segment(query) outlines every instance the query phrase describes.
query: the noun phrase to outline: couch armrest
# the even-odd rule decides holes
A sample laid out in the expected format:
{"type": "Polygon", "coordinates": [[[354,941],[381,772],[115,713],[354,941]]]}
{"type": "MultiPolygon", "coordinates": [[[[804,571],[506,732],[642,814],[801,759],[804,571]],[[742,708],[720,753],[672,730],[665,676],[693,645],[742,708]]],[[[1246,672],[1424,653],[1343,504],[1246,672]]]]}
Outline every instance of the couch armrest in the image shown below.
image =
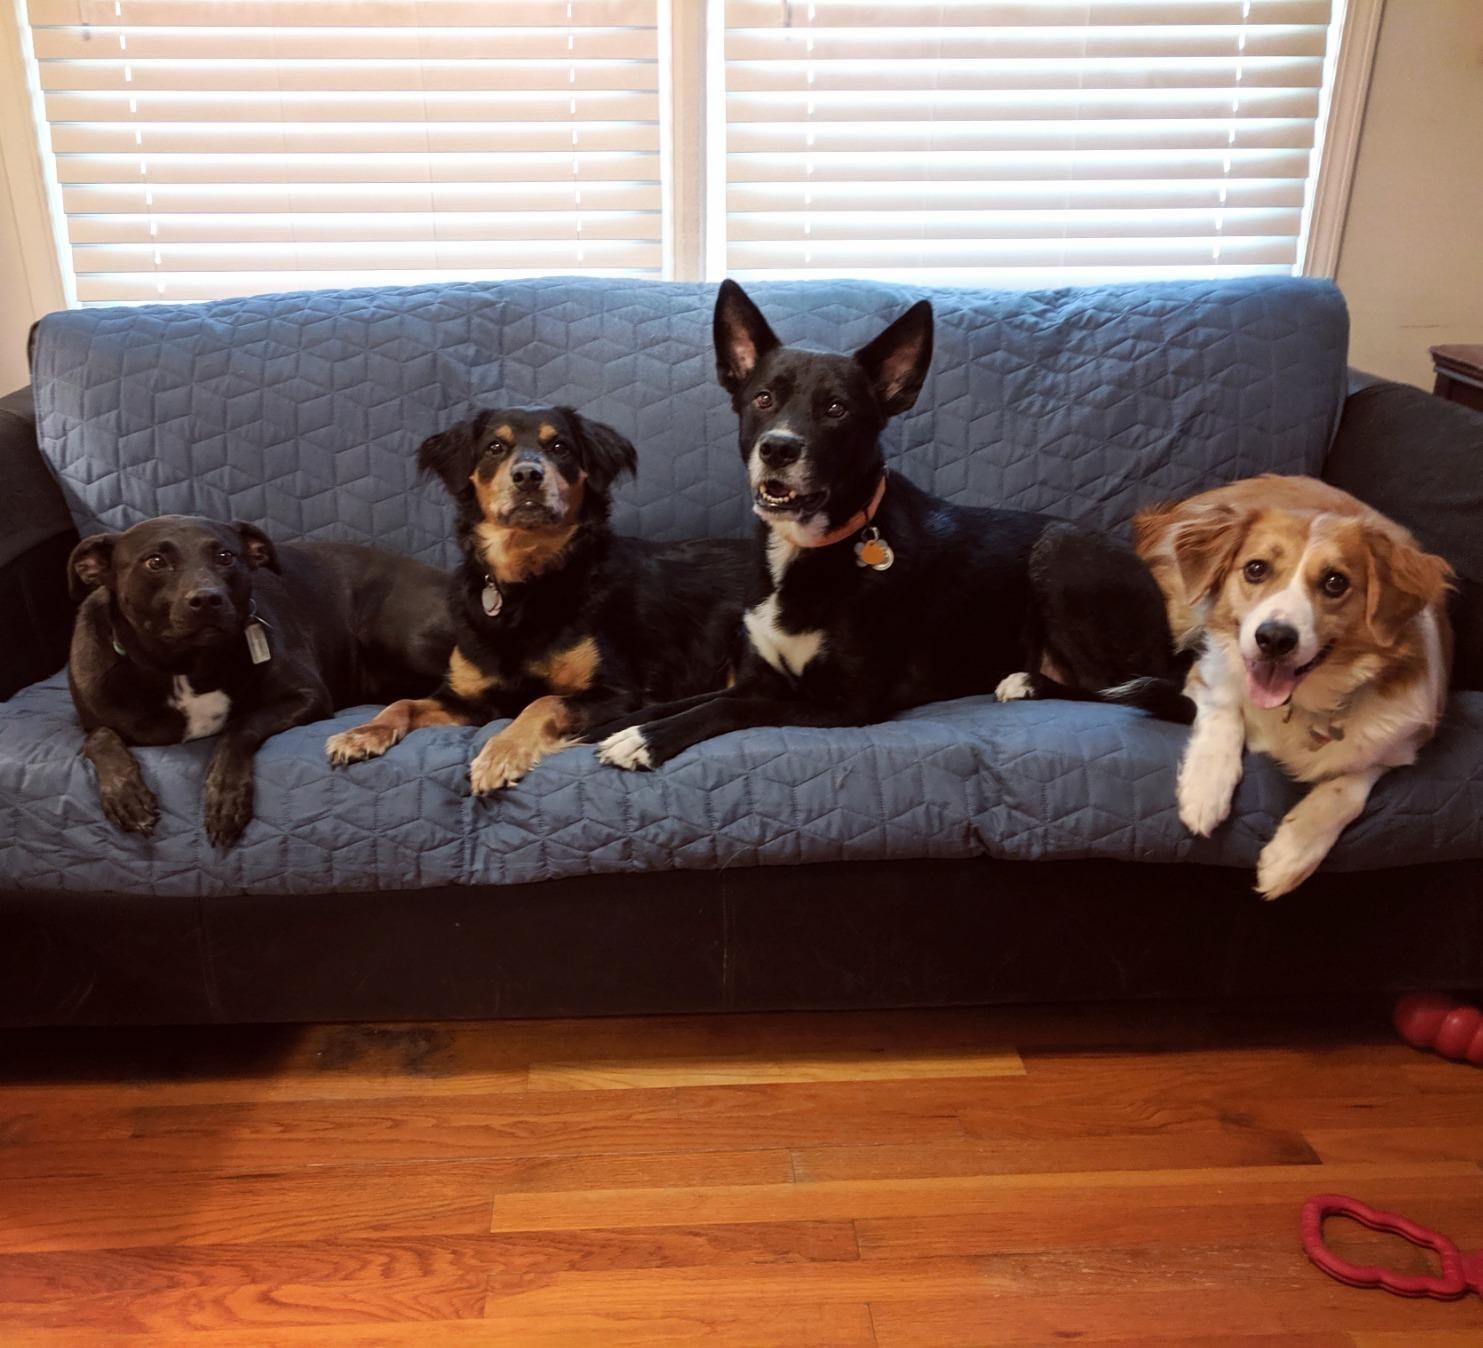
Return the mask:
{"type": "Polygon", "coordinates": [[[1483,415],[1408,385],[1380,381],[1358,389],[1348,396],[1322,472],[1324,479],[1357,496],[1413,531],[1426,546],[1446,556],[1461,573],[1483,582],[1483,448],[1483,415]]]}
{"type": "Polygon", "coordinates": [[[79,537],[60,489],[37,448],[34,408],[29,388],[0,399],[0,700],[6,699],[19,689],[58,670],[65,662],[73,612],[65,581],[67,556],[79,537]]]}
{"type": "Polygon", "coordinates": [[[1345,402],[1340,423],[1323,470],[1323,477],[1408,527],[1427,548],[1447,557],[1460,579],[1452,608],[1456,640],[1454,687],[1483,688],[1483,507],[1483,415],[1408,385],[1379,381],[1353,390],[1345,402]]]}

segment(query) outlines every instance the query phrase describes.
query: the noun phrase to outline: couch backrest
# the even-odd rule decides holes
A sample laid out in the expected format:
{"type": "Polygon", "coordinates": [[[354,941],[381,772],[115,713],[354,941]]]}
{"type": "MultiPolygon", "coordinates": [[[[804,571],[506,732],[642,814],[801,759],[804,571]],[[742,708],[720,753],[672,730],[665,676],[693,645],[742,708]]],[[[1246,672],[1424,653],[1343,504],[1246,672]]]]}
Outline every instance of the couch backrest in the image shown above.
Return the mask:
{"type": "MultiPolygon", "coordinates": [[[[452,560],[446,498],[416,475],[413,452],[422,439],[481,406],[567,402],[623,431],[640,448],[639,480],[621,488],[615,519],[621,529],[661,538],[740,533],[749,521],[732,411],[714,378],[710,331],[713,285],[582,278],[546,279],[267,296],[208,303],[85,310],[49,315],[39,326],[33,364],[41,442],[85,533],[172,511],[254,521],[280,538],[348,539],[376,543],[444,563],[452,560]]],[[[1121,528],[1139,505],[1260,471],[1317,471],[1341,404],[1348,333],[1343,299],[1328,282],[1257,278],[1028,292],[909,288],[840,280],[760,283],[750,288],[783,341],[854,350],[925,292],[937,307],[936,358],[916,408],[886,431],[889,460],[920,484],[954,501],[1048,510],[1100,527],[1121,528]]]]}

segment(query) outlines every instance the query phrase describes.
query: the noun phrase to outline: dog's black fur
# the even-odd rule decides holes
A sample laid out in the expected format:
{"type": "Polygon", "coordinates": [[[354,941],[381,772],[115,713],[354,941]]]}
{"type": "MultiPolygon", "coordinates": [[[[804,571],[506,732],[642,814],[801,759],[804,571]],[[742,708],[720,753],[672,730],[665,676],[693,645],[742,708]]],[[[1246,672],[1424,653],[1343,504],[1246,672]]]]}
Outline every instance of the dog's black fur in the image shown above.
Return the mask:
{"type": "Polygon", "coordinates": [[[424,686],[445,667],[452,640],[444,573],[414,560],[350,544],[274,545],[258,527],[167,515],[120,532],[90,536],[76,545],[68,564],[72,596],[81,600],[69,657],[69,682],[107,817],[124,830],[148,835],[158,820],[159,808],[127,746],[165,745],[218,733],[205,777],[204,810],[207,834],[218,847],[234,844],[253,815],[253,755],[267,737],[358,702],[381,701],[424,686]],[[247,629],[258,622],[271,658],[255,665],[250,657],[247,629]]]}
{"type": "Polygon", "coordinates": [[[327,747],[333,762],[350,762],[380,754],[418,726],[516,718],[475,759],[469,776],[476,795],[511,785],[545,754],[579,740],[588,728],[651,703],[724,687],[731,672],[751,551],[744,541],[705,541],[663,544],[614,535],[608,523],[612,483],[636,468],[636,451],[619,433],[564,406],[490,409],[429,439],[419,448],[419,465],[441,481],[457,505],[457,533],[464,560],[451,585],[456,647],[443,683],[429,698],[393,705],[368,724],[334,738],[327,747]],[[492,586],[500,606],[493,616],[484,607],[492,586]]]}
{"type": "Polygon", "coordinates": [[[856,563],[857,530],[826,546],[796,546],[831,534],[866,510],[885,471],[878,438],[888,420],[914,405],[932,357],[932,310],[920,301],[853,357],[783,347],[743,289],[728,280],[720,288],[714,320],[718,374],[740,418],[740,445],[761,525],[745,624],[749,639],[734,687],[717,696],[658,706],[601,728],[603,760],[629,769],[657,766],[702,739],[754,725],[853,725],[874,722],[921,703],[994,690],[1009,674],[1026,674],[1015,695],[1121,701],[1185,722],[1193,711],[1178,689],[1178,667],[1158,586],[1130,547],[1042,514],[951,505],[891,474],[872,524],[895,553],[888,570],[872,570],[856,563]]]}

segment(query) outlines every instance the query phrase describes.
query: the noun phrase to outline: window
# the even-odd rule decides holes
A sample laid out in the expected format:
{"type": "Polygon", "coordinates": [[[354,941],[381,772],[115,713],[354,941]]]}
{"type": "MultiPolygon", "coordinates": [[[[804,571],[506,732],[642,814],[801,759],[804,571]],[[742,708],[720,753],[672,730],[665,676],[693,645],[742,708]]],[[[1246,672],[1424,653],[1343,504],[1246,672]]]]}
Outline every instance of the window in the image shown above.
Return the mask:
{"type": "Polygon", "coordinates": [[[725,0],[725,267],[739,276],[835,273],[1000,284],[1292,271],[1296,264],[1331,14],[1329,0],[956,0],[861,3],[854,0],[725,0]]]}
{"type": "Polygon", "coordinates": [[[77,297],[83,303],[197,298],[281,289],[581,271],[649,276],[851,274],[920,281],[1010,285],[1295,271],[1311,199],[1324,89],[1333,68],[1336,0],[318,0],[26,0],[39,96],[77,297]],[[705,247],[676,246],[690,229],[705,247]]]}
{"type": "Polygon", "coordinates": [[[660,275],[662,261],[657,0],[57,0],[28,0],[33,43],[76,287],[80,302],[197,298],[284,289],[585,270],[660,275]]]}

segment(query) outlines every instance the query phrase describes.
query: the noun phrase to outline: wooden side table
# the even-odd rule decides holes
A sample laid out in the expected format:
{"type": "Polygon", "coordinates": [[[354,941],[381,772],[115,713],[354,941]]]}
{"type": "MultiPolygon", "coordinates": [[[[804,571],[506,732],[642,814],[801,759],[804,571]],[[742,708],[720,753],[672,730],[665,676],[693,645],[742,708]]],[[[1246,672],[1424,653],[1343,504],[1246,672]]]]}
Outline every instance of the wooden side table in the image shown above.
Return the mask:
{"type": "Polygon", "coordinates": [[[1434,394],[1483,412],[1483,345],[1443,345],[1430,348],[1435,374],[1434,394]]]}

